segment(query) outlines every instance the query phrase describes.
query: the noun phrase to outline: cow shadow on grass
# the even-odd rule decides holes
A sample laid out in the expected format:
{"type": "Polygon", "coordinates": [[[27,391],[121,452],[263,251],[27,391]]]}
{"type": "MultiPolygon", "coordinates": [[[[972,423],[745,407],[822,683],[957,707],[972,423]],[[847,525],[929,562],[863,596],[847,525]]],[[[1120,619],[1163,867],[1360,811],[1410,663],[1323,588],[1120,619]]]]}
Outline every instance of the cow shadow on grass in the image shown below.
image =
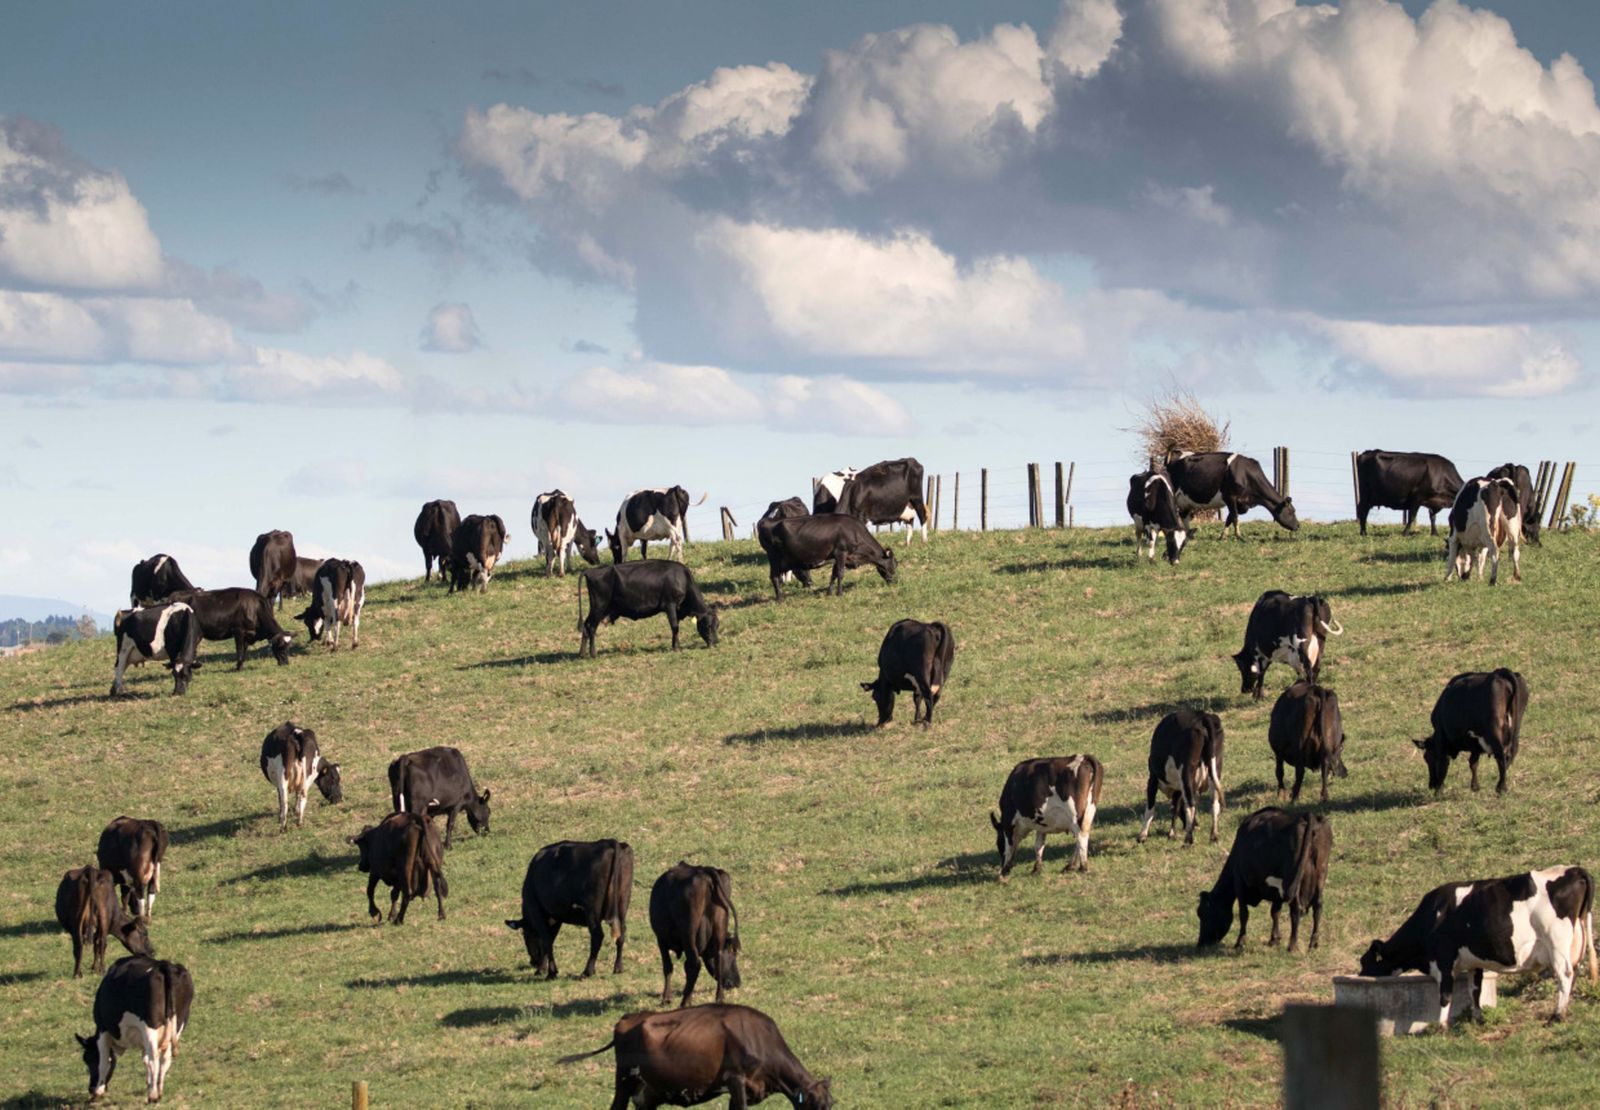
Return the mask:
{"type": "Polygon", "coordinates": [[[540,652],[513,658],[488,660],[457,666],[457,671],[467,671],[479,669],[520,669],[531,666],[558,663],[578,659],[577,651],[568,652],[540,652]]]}
{"type": "Polygon", "coordinates": [[[252,824],[259,819],[257,815],[222,818],[202,825],[184,826],[174,826],[169,833],[169,844],[181,846],[216,837],[225,838],[231,837],[245,827],[252,824]]]}
{"type": "Polygon", "coordinates": [[[1265,1040],[1275,1042],[1281,1040],[1279,1030],[1280,1016],[1241,1016],[1226,1020],[1222,1024],[1227,1028],[1265,1040]]]}
{"type": "Polygon", "coordinates": [[[55,920],[39,920],[35,921],[21,922],[16,924],[0,927],[0,936],[5,938],[47,935],[63,931],[60,926],[55,920]]]}
{"type": "Polygon", "coordinates": [[[8,711],[25,712],[112,701],[133,701],[146,700],[160,696],[153,692],[130,692],[113,699],[104,693],[80,694],[48,699],[21,701],[14,702],[7,707],[8,711]]]}
{"type": "Polygon", "coordinates": [[[81,1098],[69,1098],[43,1093],[35,1089],[19,1095],[7,1097],[0,1104],[0,1110],[42,1110],[46,1108],[79,1106],[83,1104],[81,1098]]]}
{"type": "Polygon", "coordinates": [[[994,568],[993,573],[1012,575],[1040,573],[1057,570],[1119,569],[1129,564],[1129,558],[1106,555],[1097,557],[1078,556],[1042,562],[1022,562],[1006,564],[994,568]]]}
{"type": "Polygon", "coordinates": [[[777,741],[793,741],[824,740],[858,736],[871,731],[868,725],[858,718],[852,721],[838,722],[814,722],[774,728],[764,728],[725,736],[723,740],[724,745],[755,744],[777,741]]]}
{"type": "Polygon", "coordinates": [[[1083,714],[1084,720],[1096,724],[1130,723],[1163,717],[1180,709],[1189,709],[1219,713],[1234,707],[1235,699],[1224,696],[1201,696],[1177,701],[1155,701],[1136,706],[1105,709],[1083,714]]]}
{"type": "Polygon", "coordinates": [[[994,852],[965,854],[940,860],[931,871],[908,877],[853,883],[821,891],[825,896],[846,897],[868,894],[880,894],[968,885],[983,882],[995,882],[998,871],[998,857],[994,852]]]}
{"type": "MultiPolygon", "coordinates": [[[[43,971],[25,971],[21,972],[10,972],[0,973],[0,988],[14,986],[45,978],[47,974],[43,971]]],[[[56,931],[60,931],[58,926],[56,931]]]]}
{"type": "Polygon", "coordinates": [[[1430,543],[1429,547],[1395,551],[1374,551],[1363,555],[1361,561],[1366,563],[1401,564],[1443,562],[1443,551],[1430,543]]]}
{"type": "Polygon", "coordinates": [[[323,923],[258,931],[242,930],[220,934],[207,938],[208,943],[216,943],[223,944],[255,940],[271,940],[345,932],[370,927],[362,923],[351,922],[335,923],[323,923]]]}
{"type": "Polygon", "coordinates": [[[524,1008],[519,1006],[495,1006],[493,1007],[475,1007],[456,1010],[446,1014],[440,1020],[440,1024],[450,1028],[471,1028],[506,1024],[519,1020],[525,1016],[524,1008]]]}
{"type": "Polygon", "coordinates": [[[1363,597],[1401,595],[1424,592],[1433,583],[1384,583],[1382,584],[1361,584],[1327,591],[1328,597],[1363,597]]]}
{"type": "Polygon", "coordinates": [[[326,856],[319,852],[303,858],[264,866],[222,881],[222,885],[236,885],[260,880],[267,881],[287,878],[317,876],[348,869],[355,863],[355,856],[326,856]]]}
{"type": "Polygon", "coordinates": [[[1070,953],[1045,953],[1023,956],[1019,961],[1023,966],[1051,967],[1079,964],[1093,964],[1135,962],[1174,963],[1191,961],[1198,953],[1193,944],[1155,944],[1108,950],[1070,953]]]}
{"type": "Polygon", "coordinates": [[[526,977],[522,973],[501,968],[482,968],[478,969],[462,969],[407,976],[375,977],[360,977],[346,981],[345,985],[352,989],[392,989],[398,987],[429,987],[522,984],[526,984],[526,977]]]}

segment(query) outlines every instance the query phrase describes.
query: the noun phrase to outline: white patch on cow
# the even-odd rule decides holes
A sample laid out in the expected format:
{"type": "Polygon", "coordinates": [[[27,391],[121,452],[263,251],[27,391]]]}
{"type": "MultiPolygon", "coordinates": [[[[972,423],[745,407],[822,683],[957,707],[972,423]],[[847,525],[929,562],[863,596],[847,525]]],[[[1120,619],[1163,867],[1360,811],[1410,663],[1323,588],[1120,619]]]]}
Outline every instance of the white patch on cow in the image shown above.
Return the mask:
{"type": "Polygon", "coordinates": [[[320,604],[321,614],[318,631],[319,637],[325,623],[332,636],[332,646],[335,650],[338,644],[339,628],[337,614],[337,606],[334,591],[334,579],[331,574],[317,579],[321,592],[320,604]]]}
{"type": "Polygon", "coordinates": [[[1066,763],[1067,769],[1075,775],[1083,763],[1083,756],[1079,755],[1074,757],[1066,763]]]}
{"type": "Polygon", "coordinates": [[[1274,890],[1281,896],[1284,894],[1284,881],[1280,878],[1273,876],[1267,876],[1264,881],[1266,885],[1274,890]]]}
{"type": "Polygon", "coordinates": [[[1230,453],[1227,458],[1227,466],[1231,467],[1239,457],[1237,453],[1230,453]]]}
{"type": "Polygon", "coordinates": [[[1492,755],[1492,749],[1486,738],[1470,730],[1465,733],[1470,738],[1476,740],[1483,753],[1492,755]]]}
{"type": "Polygon", "coordinates": [[[1173,534],[1176,550],[1180,553],[1186,543],[1188,532],[1181,528],[1176,530],[1173,534]]]}
{"type": "Polygon", "coordinates": [[[282,754],[273,756],[268,760],[267,767],[268,777],[275,789],[278,800],[278,815],[281,829],[287,826],[287,811],[288,787],[285,763],[282,754]]]}
{"type": "Polygon", "coordinates": [[[858,471],[853,468],[844,468],[830,473],[819,479],[818,485],[825,490],[837,501],[841,495],[845,483],[855,477],[858,471]]]}
{"type": "Polygon", "coordinates": [[[169,561],[169,557],[163,554],[157,557],[157,561],[152,569],[152,574],[158,574],[165,565],[169,561]]]}
{"type": "Polygon", "coordinates": [[[1321,645],[1317,637],[1311,637],[1305,641],[1305,645],[1307,656],[1312,666],[1316,666],[1320,655],[1321,645]]]}
{"type": "Polygon", "coordinates": [[[1182,771],[1172,756],[1168,755],[1164,766],[1161,784],[1162,788],[1169,792],[1181,792],[1183,788],[1182,771]]]}
{"type": "Polygon", "coordinates": [[[1288,665],[1298,674],[1304,674],[1300,654],[1300,646],[1309,642],[1298,636],[1290,634],[1279,637],[1278,643],[1273,650],[1270,661],[1283,663],[1288,665]]]}

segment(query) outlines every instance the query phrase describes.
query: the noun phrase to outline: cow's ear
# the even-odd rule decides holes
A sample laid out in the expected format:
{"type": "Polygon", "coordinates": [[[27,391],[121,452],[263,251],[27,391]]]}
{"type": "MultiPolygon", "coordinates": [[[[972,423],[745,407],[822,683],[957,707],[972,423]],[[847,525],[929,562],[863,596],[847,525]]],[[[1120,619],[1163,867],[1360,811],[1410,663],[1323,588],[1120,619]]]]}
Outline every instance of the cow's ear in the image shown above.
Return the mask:
{"type": "Polygon", "coordinates": [[[508,928],[514,931],[521,931],[524,926],[524,921],[520,919],[506,919],[505,923],[508,928]]]}
{"type": "Polygon", "coordinates": [[[489,802],[491,794],[490,790],[486,788],[480,796],[480,801],[485,804],[489,802]]]}
{"type": "Polygon", "coordinates": [[[876,684],[874,680],[873,682],[864,682],[860,683],[861,689],[865,692],[870,692],[874,690],[876,684]]]}
{"type": "Polygon", "coordinates": [[[996,831],[1000,831],[1002,827],[998,817],[992,810],[991,813],[991,823],[996,831]]]}
{"type": "Polygon", "coordinates": [[[90,1044],[89,1039],[75,1033],[74,1032],[73,1037],[82,1048],[88,1048],[90,1044]]]}
{"type": "Polygon", "coordinates": [[[1411,742],[1420,750],[1426,750],[1427,745],[1427,741],[1426,737],[1421,739],[1415,739],[1411,742]]]}

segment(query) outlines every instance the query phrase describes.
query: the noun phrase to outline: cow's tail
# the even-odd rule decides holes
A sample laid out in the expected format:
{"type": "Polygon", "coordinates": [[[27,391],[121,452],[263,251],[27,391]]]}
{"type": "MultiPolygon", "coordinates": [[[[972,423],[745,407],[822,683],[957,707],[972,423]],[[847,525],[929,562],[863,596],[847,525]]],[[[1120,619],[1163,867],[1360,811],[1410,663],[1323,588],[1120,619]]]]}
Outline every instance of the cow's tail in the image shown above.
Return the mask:
{"type": "Polygon", "coordinates": [[[1591,983],[1600,983],[1600,962],[1597,958],[1593,933],[1593,905],[1594,883],[1588,872],[1584,870],[1585,886],[1584,902],[1580,914],[1580,923],[1584,953],[1587,957],[1587,962],[1591,983]]]}
{"type": "Polygon", "coordinates": [[[709,496],[709,491],[705,491],[700,499],[692,503],[692,506],[696,507],[705,503],[709,496]]]}
{"type": "Polygon", "coordinates": [[[730,948],[735,952],[740,951],[739,934],[737,912],[731,897],[731,880],[725,871],[716,868],[714,872],[712,885],[714,900],[724,908],[730,915],[733,927],[728,943],[730,948]]]}
{"type": "MultiPolygon", "coordinates": [[[[448,883],[443,871],[441,843],[429,822],[424,830],[422,846],[424,862],[434,881],[439,898],[449,897],[448,883]]],[[[424,813],[423,820],[428,821],[424,813]]]]}
{"type": "Polygon", "coordinates": [[[604,1045],[597,1049],[589,1052],[573,1054],[561,1057],[556,1061],[559,1065],[571,1064],[606,1052],[614,1048],[616,1044],[616,1037],[614,1033],[613,1038],[604,1045]]]}
{"type": "Polygon", "coordinates": [[[1302,836],[1298,849],[1294,871],[1284,897],[1292,905],[1306,909],[1320,892],[1316,890],[1318,874],[1325,871],[1328,852],[1331,848],[1331,834],[1326,817],[1309,813],[1304,819],[1302,836]]]}
{"type": "MultiPolygon", "coordinates": [[[[419,854],[423,857],[423,864],[427,864],[425,851],[426,829],[415,824],[407,831],[404,850],[404,859],[402,873],[407,893],[414,897],[426,892],[427,875],[423,876],[421,883],[417,882],[417,869],[419,854]]],[[[422,817],[421,821],[426,821],[427,817],[422,817]]]]}
{"type": "Polygon", "coordinates": [[[85,946],[91,942],[91,910],[93,905],[94,885],[89,879],[86,868],[84,874],[80,876],[79,883],[80,896],[78,910],[78,919],[76,925],[76,935],[85,946]]]}
{"type": "Polygon", "coordinates": [[[577,597],[577,608],[578,626],[580,633],[583,629],[583,610],[582,603],[586,577],[581,571],[576,577],[577,597]]]}
{"type": "Polygon", "coordinates": [[[1323,621],[1319,619],[1319,623],[1325,634],[1335,636],[1341,636],[1344,631],[1341,623],[1335,620],[1331,621],[1323,621]]]}

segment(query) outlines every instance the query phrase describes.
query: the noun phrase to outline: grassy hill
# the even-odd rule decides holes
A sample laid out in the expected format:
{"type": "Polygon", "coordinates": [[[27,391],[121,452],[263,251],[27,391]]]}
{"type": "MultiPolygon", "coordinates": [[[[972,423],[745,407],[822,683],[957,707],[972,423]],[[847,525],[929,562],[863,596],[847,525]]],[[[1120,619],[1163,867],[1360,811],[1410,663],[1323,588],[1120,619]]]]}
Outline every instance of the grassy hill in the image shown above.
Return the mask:
{"type": "MultiPolygon", "coordinates": [[[[617,1016],[653,1006],[662,982],[646,911],[650,882],[680,857],[730,870],[745,946],[738,1001],[765,1009],[844,1106],[1272,1104],[1278,1097],[1277,1015],[1286,1000],[1328,1001],[1330,981],[1437,883],[1571,861],[1600,870],[1594,621],[1600,566],[1595,536],[1554,535],[1526,554],[1524,584],[1443,584],[1442,540],[1309,525],[1296,538],[1255,522],[1242,543],[1220,542],[1210,525],[1177,569],[1135,562],[1128,529],[942,535],[903,554],[897,586],[857,571],[840,599],[800,592],[775,605],[754,543],[691,546],[688,561],[725,611],[721,646],[668,653],[664,620],[601,629],[597,660],[576,660],[575,585],[512,563],[481,597],[399,582],[369,591],[359,652],[300,651],[285,669],[255,655],[240,675],[217,644],[186,698],[171,698],[168,671],[137,671],[127,701],[108,701],[112,650],[100,640],[0,664],[0,1038],[4,1097],[50,1106],[84,1099],[85,1075],[70,1033],[87,1032],[95,979],[70,980],[70,944],[52,918],[61,871],[91,860],[99,829],[118,813],[161,818],[173,834],[152,932],[160,954],[187,963],[198,985],[193,1017],[166,1090],[173,1105],[338,1104],[353,1078],[372,1082],[374,1105],[599,1106],[610,1098],[611,1057],[558,1068],[555,1057],[604,1044],[617,1016]],[[1233,662],[1253,599],[1269,587],[1327,595],[1347,634],[1331,642],[1323,680],[1340,691],[1349,741],[1330,805],[1335,841],[1319,952],[1268,950],[1262,913],[1244,953],[1195,954],[1197,892],[1213,883],[1239,820],[1274,797],[1266,719],[1289,673],[1274,666],[1262,703],[1240,696],[1233,662]],[[448,921],[418,903],[405,927],[370,927],[349,837],[388,811],[385,765],[397,753],[436,744],[458,745],[494,798],[491,836],[460,835],[446,859],[448,921]],[[631,841],[638,866],[624,974],[579,980],[587,942],[569,929],[558,942],[559,980],[534,981],[519,935],[509,932],[529,854],[550,840],[604,836],[631,841]],[[1022,756],[1095,753],[1108,768],[1088,874],[1060,874],[1070,843],[1053,837],[1044,872],[999,883],[989,814],[1009,767],[1022,756]],[[1450,675],[1502,664],[1524,671],[1533,692],[1509,795],[1470,794],[1463,760],[1435,802],[1413,740],[1450,675]],[[1180,702],[1219,711],[1227,730],[1223,843],[1135,842],[1150,730],[1180,702]],[[867,681],[885,628],[906,615],[949,621],[959,648],[936,728],[911,728],[909,697],[894,728],[871,732],[867,681]],[[345,804],[309,806],[306,827],[280,835],[257,758],[263,734],[288,718],[316,729],[326,754],[344,764],[345,804]]],[[[1573,1103],[1593,1098],[1600,992],[1584,982],[1565,1025],[1547,1025],[1555,990],[1549,977],[1506,982],[1485,1027],[1385,1043],[1386,1088],[1395,1105],[1573,1103]]],[[[142,1101],[142,1067],[129,1058],[112,1081],[113,1104],[142,1101]]]]}

